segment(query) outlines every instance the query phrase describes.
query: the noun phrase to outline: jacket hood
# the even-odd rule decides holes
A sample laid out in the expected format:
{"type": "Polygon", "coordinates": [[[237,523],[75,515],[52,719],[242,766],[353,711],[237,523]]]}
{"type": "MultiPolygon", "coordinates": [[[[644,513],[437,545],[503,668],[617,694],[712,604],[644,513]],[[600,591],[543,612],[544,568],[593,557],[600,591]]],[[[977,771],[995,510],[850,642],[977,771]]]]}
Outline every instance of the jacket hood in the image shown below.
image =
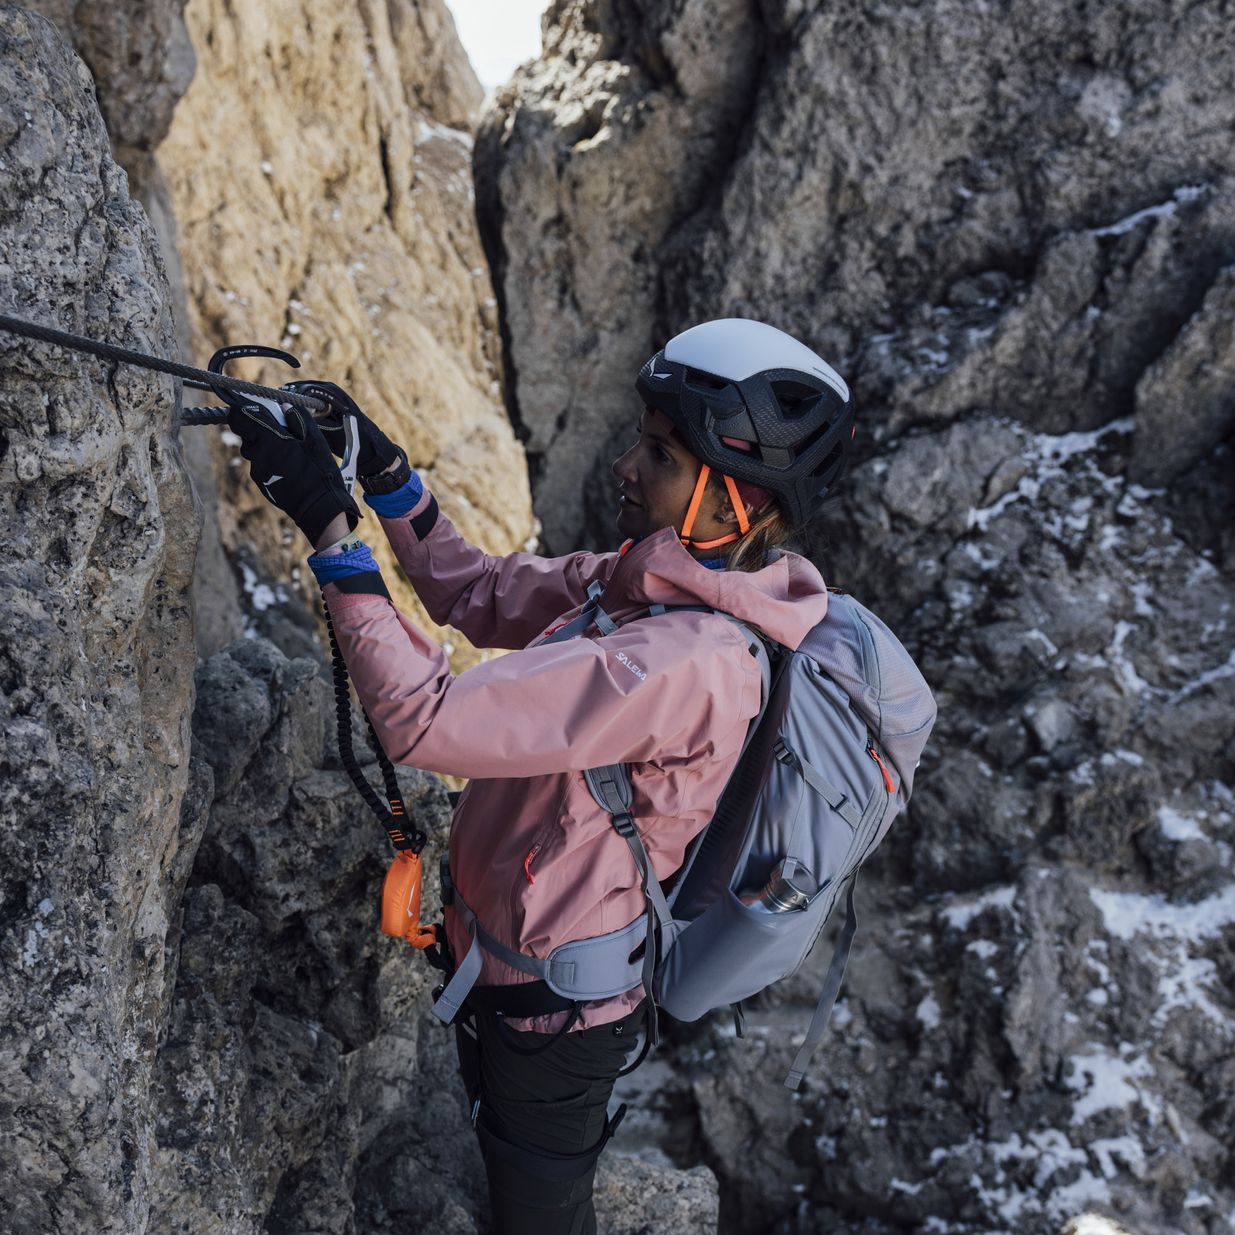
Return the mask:
{"type": "Polygon", "coordinates": [[[827,607],[827,591],[819,569],[798,554],[785,552],[758,572],[712,570],[703,566],[684,548],[674,528],[664,528],[632,545],[621,554],[605,588],[603,603],[605,610],[619,620],[628,609],[643,609],[650,605],[704,605],[724,612],[761,630],[768,638],[795,650],[808,632],[823,620],[827,607]]]}

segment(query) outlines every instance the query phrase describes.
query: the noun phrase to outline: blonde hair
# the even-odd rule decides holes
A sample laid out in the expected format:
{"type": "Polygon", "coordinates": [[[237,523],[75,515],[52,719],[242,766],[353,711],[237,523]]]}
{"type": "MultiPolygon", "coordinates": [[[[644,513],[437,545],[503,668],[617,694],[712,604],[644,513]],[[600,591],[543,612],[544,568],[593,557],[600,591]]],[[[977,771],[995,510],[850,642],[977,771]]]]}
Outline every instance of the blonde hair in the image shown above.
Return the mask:
{"type": "Polygon", "coordinates": [[[726,564],[727,569],[754,572],[764,568],[768,551],[782,545],[790,539],[793,530],[777,502],[773,501],[763,512],[756,513],[751,522],[749,531],[734,543],[726,564]]]}

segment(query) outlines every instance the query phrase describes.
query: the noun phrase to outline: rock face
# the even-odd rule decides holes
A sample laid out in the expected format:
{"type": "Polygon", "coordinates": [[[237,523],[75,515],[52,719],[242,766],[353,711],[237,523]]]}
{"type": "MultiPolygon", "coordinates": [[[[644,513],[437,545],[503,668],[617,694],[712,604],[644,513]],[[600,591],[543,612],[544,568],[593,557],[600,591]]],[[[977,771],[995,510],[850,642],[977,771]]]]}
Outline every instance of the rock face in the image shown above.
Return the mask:
{"type": "MultiPolygon", "coordinates": [[[[174,407],[170,380],[0,336],[0,493],[8,545],[0,571],[4,616],[0,637],[0,885],[2,892],[0,1168],[5,1178],[5,1228],[22,1232],[141,1229],[149,1194],[151,1076],[171,974],[166,950],[196,838],[181,835],[176,821],[187,778],[193,647],[188,597],[196,519],[171,427],[174,407]]],[[[41,16],[5,7],[0,12],[0,297],[4,310],[147,351],[175,351],[166,285],[154,236],[112,156],[87,71],[41,16]]]]}
{"type": "MultiPolygon", "coordinates": [[[[500,284],[511,400],[526,436],[546,538],[556,550],[575,543],[585,511],[607,529],[613,505],[601,482],[579,483],[619,421],[631,418],[636,367],[677,328],[721,314],[762,315],[810,340],[859,384],[867,438],[992,407],[1045,431],[1095,427],[1131,410],[1141,376],[1222,314],[1205,299],[1219,269],[1232,263],[1229,131],[1233,74],[1224,18],[1211,4],[1110,5],[1094,16],[1056,2],[1014,14],[937,2],[919,6],[809,3],[656,5],[637,0],[558,0],[550,9],[543,57],[503,90],[479,134],[476,164],[483,228],[500,284]]],[[[1205,429],[1173,464],[1175,476],[1230,431],[1229,401],[1205,414],[1205,429]]],[[[1139,428],[1141,481],[1155,446],[1152,422],[1182,408],[1147,400],[1139,428]]]]}
{"type": "MultiPolygon", "coordinates": [[[[202,362],[220,345],[259,341],[297,353],[307,375],[338,381],[405,448],[461,529],[496,552],[520,547],[533,533],[526,465],[502,405],[495,303],[473,216],[469,133],[466,127],[481,94],[441,0],[392,0],[360,5],[234,5],[215,0],[190,0],[184,14],[198,57],[198,70],[157,153],[175,217],[187,299],[189,347],[202,362]]],[[[311,652],[314,632],[305,603],[318,604],[299,535],[290,536],[250,482],[236,445],[211,436],[222,499],[217,516],[222,544],[244,583],[247,627],[269,634],[288,650],[311,652]]],[[[361,526],[400,587],[375,520],[361,526]]],[[[268,365],[257,373],[277,385],[291,377],[286,368],[268,365]]],[[[404,586],[399,603],[421,613],[404,586]]]]}
{"type": "MultiPolygon", "coordinates": [[[[176,982],[155,1067],[151,1116],[158,1142],[149,1229],[227,1233],[279,1230],[378,1230],[407,1187],[402,1177],[413,1165],[423,1188],[437,1187],[462,1215],[476,1209],[480,1167],[449,1062],[447,1034],[425,1013],[431,971],[405,947],[377,932],[375,912],[389,847],[337,763],[331,693],[311,659],[288,661],[269,641],[242,640],[205,662],[197,676],[193,772],[181,814],[181,831],[202,838],[183,899],[176,982]],[[441,1161],[383,1166],[391,1148],[427,1138],[435,1115],[441,1161]]],[[[401,779],[411,815],[440,848],[450,815],[438,778],[405,770],[401,779]]],[[[466,1230],[426,1212],[409,1231],[466,1230]]]]}
{"type": "Polygon", "coordinates": [[[632,418],[635,368],[674,331],[702,319],[741,314],[769,320],[812,343],[852,379],[859,412],[859,453],[840,506],[806,537],[826,576],[883,614],[917,655],[941,702],[910,813],[872,862],[859,899],[869,926],[850,972],[835,1039],[798,1100],[779,1087],[829,955],[753,1009],[753,1041],[736,1041],[722,1020],[678,1032],[658,1085],[630,1091],[642,1112],[633,1127],[680,1168],[706,1162],[721,1181],[721,1231],[1053,1232],[1091,1206],[1133,1230],[1216,1234],[1235,1208],[1235,1111],[1224,1097],[1235,1025],[1230,940],[1235,924],[1235,507],[1230,286],[1235,253],[1234,63],[1216,7],[1181,3],[997,10],[947,4],[650,5],[637,0],[563,0],[551,7],[543,57],[500,93],[477,138],[477,195],[502,307],[509,397],[529,446],[537,510],[552,550],[612,541],[610,461],[632,418]]]}
{"type": "Polygon", "coordinates": [[[99,101],[116,159],[129,175],[131,193],[149,207],[150,192],[157,177],[152,154],[167,133],[176,106],[192,78],[195,65],[194,53],[183,19],[184,0],[127,0],[105,3],[75,3],[71,0],[34,0],[23,6],[43,14],[71,41],[92,72],[99,101]]]}

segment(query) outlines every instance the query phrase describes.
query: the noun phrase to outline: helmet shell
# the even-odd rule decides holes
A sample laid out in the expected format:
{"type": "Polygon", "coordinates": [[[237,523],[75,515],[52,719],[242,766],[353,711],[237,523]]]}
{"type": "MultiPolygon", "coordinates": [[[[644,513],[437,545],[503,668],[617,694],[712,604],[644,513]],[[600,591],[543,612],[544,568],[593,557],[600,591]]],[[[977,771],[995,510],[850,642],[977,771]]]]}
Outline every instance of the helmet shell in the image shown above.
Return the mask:
{"type": "Polygon", "coordinates": [[[676,426],[691,452],[708,465],[739,480],[761,486],[776,494],[794,526],[808,522],[843,475],[853,428],[853,409],[848,384],[820,356],[793,337],[765,323],[744,319],[720,319],[697,325],[675,336],[641,368],[635,386],[645,405],[666,415],[676,426]],[[747,444],[747,450],[724,442],[725,438],[747,444]]]}

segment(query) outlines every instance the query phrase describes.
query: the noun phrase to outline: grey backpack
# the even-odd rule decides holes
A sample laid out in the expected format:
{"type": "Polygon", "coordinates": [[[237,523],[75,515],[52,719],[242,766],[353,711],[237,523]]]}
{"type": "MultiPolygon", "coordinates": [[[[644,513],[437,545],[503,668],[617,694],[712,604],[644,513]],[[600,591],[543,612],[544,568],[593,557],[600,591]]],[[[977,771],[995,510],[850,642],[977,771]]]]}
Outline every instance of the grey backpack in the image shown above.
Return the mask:
{"type": "MultiPolygon", "coordinates": [[[[647,910],[629,924],[600,936],[561,943],[543,958],[520,953],[494,937],[454,887],[443,864],[443,894],[468,927],[473,943],[434,1003],[433,1013],[448,1024],[457,1016],[481,971],[483,951],[546,985],[553,994],[576,1005],[621,994],[641,983],[650,996],[647,1047],[657,1042],[657,1004],[679,1020],[695,1020],[714,1008],[737,1004],[799,968],[844,892],[847,918],[811,1024],[785,1084],[796,1090],[831,1015],[856,927],[852,890],[859,869],[909,798],[915,769],[937,713],[930,690],[903,646],[880,620],[849,596],[832,591],[826,616],[796,651],[768,650],[761,638],[736,619],[764,673],[763,703],[716,811],[666,893],[656,877],[631,812],[632,786],[625,764],[586,770],[588,788],[627,844],[640,874],[647,910]],[[789,901],[754,902],[774,871],[795,888],[789,901]]],[[[605,635],[619,628],[601,606],[603,585],[595,582],[579,615],[545,642],[576,638],[593,625],[605,635]]]]}
{"type": "Polygon", "coordinates": [[[678,1019],[692,1021],[719,1007],[738,1003],[800,968],[838,902],[845,896],[846,917],[811,1024],[785,1083],[796,1090],[826,1027],[840,987],[856,926],[854,887],[859,870],[909,799],[916,767],[935,720],[936,708],[930,689],[906,650],[882,621],[851,597],[832,591],[826,616],[794,652],[783,650],[770,666],[760,641],[752,635],[752,650],[761,656],[769,689],[712,821],[696,841],[667,896],[655,877],[629,811],[632,797],[628,770],[620,764],[586,772],[590,791],[626,841],[643,878],[648,927],[641,974],[659,1006],[678,1019]],[[776,873],[793,894],[785,898],[758,894],[776,873]]]}

